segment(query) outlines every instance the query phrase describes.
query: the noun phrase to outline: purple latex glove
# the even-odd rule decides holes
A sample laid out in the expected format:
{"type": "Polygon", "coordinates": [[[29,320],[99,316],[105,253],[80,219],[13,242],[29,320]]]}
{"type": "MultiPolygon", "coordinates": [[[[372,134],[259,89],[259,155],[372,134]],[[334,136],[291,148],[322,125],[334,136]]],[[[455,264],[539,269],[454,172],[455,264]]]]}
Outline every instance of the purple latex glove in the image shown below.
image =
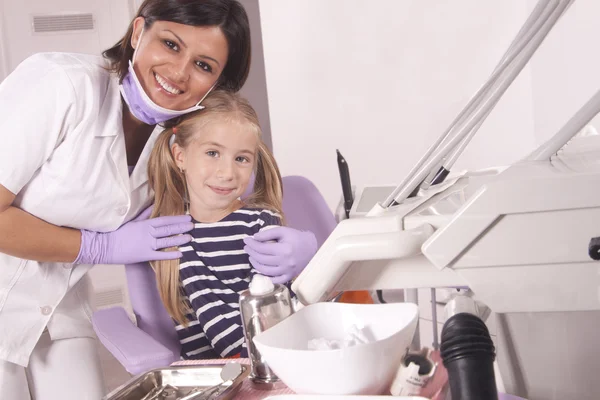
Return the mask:
{"type": "Polygon", "coordinates": [[[177,216],[168,216],[148,219],[152,211],[151,206],[133,220],[123,225],[113,232],[101,233],[81,230],[82,235],[80,252],[73,264],[128,264],[156,260],[176,259],[181,257],[181,252],[177,251],[164,252],[159,250],[165,248],[179,246],[191,241],[191,235],[181,235],[193,229],[194,225],[191,221],[191,216],[187,215],[177,216]]]}
{"type": "Polygon", "coordinates": [[[260,273],[270,277],[273,283],[284,283],[288,282],[299,275],[306,266],[317,251],[317,243],[314,233],[307,231],[301,231],[287,227],[278,227],[260,232],[251,237],[245,238],[243,242],[247,245],[243,249],[250,255],[249,259],[253,267],[260,273]]]}

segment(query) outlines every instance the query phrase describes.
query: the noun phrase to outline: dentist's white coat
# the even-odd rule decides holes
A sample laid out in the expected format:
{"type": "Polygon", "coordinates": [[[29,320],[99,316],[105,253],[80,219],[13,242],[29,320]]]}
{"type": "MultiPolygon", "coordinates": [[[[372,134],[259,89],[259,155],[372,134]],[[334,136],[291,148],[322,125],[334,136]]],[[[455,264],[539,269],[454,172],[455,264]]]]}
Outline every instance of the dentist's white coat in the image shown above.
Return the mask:
{"type": "MultiPolygon", "coordinates": [[[[19,65],[0,85],[0,184],[17,195],[13,205],[45,221],[55,225],[95,231],[112,231],[134,217],[151,202],[147,179],[147,160],[160,129],[155,130],[145,147],[133,173],[129,177],[122,123],[122,105],[117,76],[106,69],[107,63],[100,57],[60,53],[45,53],[32,56],[19,65]]],[[[12,379],[2,366],[14,368],[27,366],[35,347],[46,328],[52,340],[95,337],[90,321],[91,311],[88,305],[88,285],[84,275],[93,266],[35,262],[0,253],[0,392],[4,398],[3,380],[12,379]]]]}

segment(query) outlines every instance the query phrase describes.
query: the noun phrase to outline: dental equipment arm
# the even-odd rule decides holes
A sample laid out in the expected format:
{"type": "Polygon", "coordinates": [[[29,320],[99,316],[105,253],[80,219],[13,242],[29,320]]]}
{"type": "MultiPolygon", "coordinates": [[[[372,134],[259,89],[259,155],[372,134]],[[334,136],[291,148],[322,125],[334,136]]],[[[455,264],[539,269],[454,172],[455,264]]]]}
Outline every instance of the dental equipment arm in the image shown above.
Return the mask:
{"type": "MultiPolygon", "coordinates": [[[[477,198],[478,188],[487,180],[501,180],[510,175],[511,171],[503,171],[491,177],[489,172],[473,176],[462,177],[448,184],[426,190],[417,198],[405,198],[451,150],[457,147],[466,136],[483,121],[477,117],[486,116],[539,46],[550,30],[572,1],[555,1],[550,4],[541,0],[519,33],[528,32],[527,36],[515,39],[514,43],[516,55],[509,52],[503,57],[507,63],[514,62],[500,67],[455,121],[463,122],[463,129],[447,140],[445,136],[452,133],[453,126],[435,144],[443,143],[427,161],[421,160],[408,177],[384,203],[390,205],[394,198],[402,203],[372,221],[370,217],[365,220],[346,220],[340,224],[295,282],[293,288],[303,302],[310,303],[330,298],[336,291],[358,289],[417,288],[421,282],[429,282],[428,287],[451,286],[467,286],[470,282],[450,268],[443,268],[436,260],[433,238],[442,235],[437,232],[427,241],[431,260],[426,259],[413,241],[404,257],[394,256],[382,249],[386,246],[403,245],[391,239],[395,235],[402,237],[401,241],[422,237],[421,245],[425,245],[425,239],[422,235],[410,236],[411,227],[417,228],[420,223],[430,225],[437,229],[444,227],[461,216],[477,198]],[[367,264],[368,259],[377,261],[370,264],[378,266],[378,273],[389,277],[393,268],[410,268],[418,264],[425,265],[429,262],[444,272],[443,277],[425,266],[420,268],[424,275],[441,277],[439,282],[432,282],[423,276],[401,273],[402,281],[390,285],[381,279],[370,279],[368,285],[362,273],[358,272],[360,264],[367,264]],[[370,250],[359,257],[356,249],[353,257],[349,255],[349,236],[356,242],[370,243],[367,249],[378,248],[376,257],[370,250]],[[483,107],[476,104],[480,97],[486,97],[483,107]],[[505,76],[499,76],[506,68],[510,68],[505,76]],[[451,199],[461,198],[458,204],[451,199]],[[491,95],[487,96],[486,89],[492,91],[491,95]],[[495,79],[500,83],[494,86],[495,79]],[[362,281],[354,280],[360,276],[362,281]]],[[[466,218],[472,225],[475,233],[482,234],[500,219],[501,211],[473,215],[466,218]]],[[[465,249],[468,243],[463,243],[463,233],[455,233],[452,243],[456,247],[455,256],[465,249]]],[[[558,143],[565,138],[569,133],[559,133],[558,143]]],[[[520,198],[523,192],[513,192],[516,199],[520,198]]],[[[569,124],[570,138],[576,133],[569,124]]],[[[483,185],[483,192],[492,189],[483,185]]],[[[535,175],[538,171],[532,169],[531,173],[535,175]]]]}
{"type": "MultiPolygon", "coordinates": [[[[498,366],[506,392],[529,399],[598,399],[597,372],[600,368],[600,349],[593,341],[600,325],[600,264],[596,261],[600,228],[600,136],[575,137],[600,109],[599,91],[549,140],[524,159],[506,167],[469,172],[421,190],[416,197],[395,197],[401,202],[374,216],[344,220],[336,228],[292,286],[299,299],[306,304],[327,300],[338,291],[361,290],[432,288],[468,286],[475,298],[495,313],[496,346],[498,366]]],[[[434,155],[413,170],[421,173],[410,176],[400,188],[407,194],[445,157],[447,162],[461,151],[456,147],[480,121],[476,114],[485,116],[492,107],[479,109],[463,121],[463,138],[456,134],[430,153],[434,155]]],[[[552,15],[557,18],[571,2],[562,2],[552,15]]],[[[540,40],[544,34],[541,30],[536,39],[540,40]]]]}
{"type": "MultiPolygon", "coordinates": [[[[539,22],[545,22],[551,14],[543,13],[549,9],[550,1],[539,1],[530,15],[513,40],[509,47],[492,73],[489,83],[497,81],[493,77],[502,72],[505,68],[514,58],[513,53],[518,53],[518,49],[525,43],[531,39],[528,35],[539,30],[539,22]]],[[[449,156],[444,158],[443,162],[437,167],[433,169],[420,187],[422,189],[426,189],[430,186],[443,182],[450,172],[450,169],[484,122],[491,111],[490,109],[469,133],[467,137],[455,148],[449,156]]],[[[482,97],[491,86],[485,84],[475,95],[459,115],[452,123],[446,131],[444,137],[447,138],[453,129],[464,120],[465,115],[472,112],[476,105],[480,105],[482,97]]]]}
{"type": "MultiPolygon", "coordinates": [[[[480,125],[528,61],[560,17],[572,2],[572,0],[555,1],[541,13],[541,20],[536,22],[525,38],[521,39],[514,39],[517,44],[513,55],[509,49],[506,59],[458,116],[450,127],[426,153],[404,180],[379,207],[385,209],[392,205],[401,203],[432,173],[437,172],[440,168],[435,168],[447,154],[451,151],[475,129],[478,124],[480,125]],[[507,69],[507,76],[502,76],[507,69]],[[486,97],[485,101],[480,99],[486,97]],[[454,131],[459,131],[453,135],[454,131]],[[497,86],[496,81],[500,82],[497,86]]],[[[541,6],[534,9],[532,16],[540,11],[541,6]]],[[[529,18],[525,25],[531,24],[529,18]]],[[[462,148],[466,147],[466,143],[462,148]]]]}
{"type": "Polygon", "coordinates": [[[524,159],[526,160],[535,161],[540,161],[549,160],[551,156],[555,155],[573,136],[573,132],[577,133],[582,130],[589,121],[597,114],[600,107],[600,91],[598,91],[561,129],[560,131],[541,146],[524,159]]]}
{"type": "MultiPolygon", "coordinates": [[[[600,310],[598,265],[588,257],[589,239],[597,236],[600,217],[600,197],[597,192],[600,182],[600,136],[589,137],[591,160],[575,169],[561,162],[560,155],[555,155],[552,160],[525,160],[494,173],[466,175],[432,196],[407,213],[391,211],[381,216],[345,220],[341,222],[291,287],[304,304],[326,300],[338,291],[468,286],[480,300],[496,312],[532,312],[600,310]]],[[[577,115],[577,125],[569,121],[549,142],[569,141],[594,114],[600,112],[600,91],[577,115]]],[[[576,145],[574,138],[563,150],[576,145]]]]}

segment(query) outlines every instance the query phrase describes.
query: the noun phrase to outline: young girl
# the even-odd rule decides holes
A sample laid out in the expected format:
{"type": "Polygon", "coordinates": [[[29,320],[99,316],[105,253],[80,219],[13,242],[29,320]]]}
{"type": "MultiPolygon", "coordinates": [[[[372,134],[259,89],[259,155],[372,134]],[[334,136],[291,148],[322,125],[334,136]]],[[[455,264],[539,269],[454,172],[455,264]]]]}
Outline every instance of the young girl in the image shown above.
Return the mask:
{"type": "Polygon", "coordinates": [[[156,272],[159,292],[168,312],[177,323],[176,327],[182,347],[182,357],[190,359],[246,356],[243,332],[239,310],[239,293],[247,288],[252,275],[256,272],[249,263],[249,256],[244,250],[244,239],[266,229],[280,225],[282,221],[282,189],[280,173],[272,155],[262,141],[257,115],[248,102],[236,94],[217,90],[203,101],[205,109],[187,116],[175,126],[161,133],[149,161],[149,181],[155,193],[155,204],[152,216],[178,215],[189,211],[195,226],[191,233],[193,241],[179,248],[182,253],[181,260],[156,261],[152,264],[156,272]],[[240,197],[246,189],[254,171],[255,175],[254,189],[250,197],[242,201],[240,197]]]}

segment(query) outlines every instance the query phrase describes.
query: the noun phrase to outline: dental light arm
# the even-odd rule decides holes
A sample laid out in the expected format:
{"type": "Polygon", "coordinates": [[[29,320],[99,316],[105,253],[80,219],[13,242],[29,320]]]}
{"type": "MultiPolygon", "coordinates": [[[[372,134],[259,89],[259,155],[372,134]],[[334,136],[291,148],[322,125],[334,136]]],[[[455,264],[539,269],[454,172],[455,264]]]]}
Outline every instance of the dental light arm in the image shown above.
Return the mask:
{"type": "MultiPolygon", "coordinates": [[[[550,2],[542,0],[536,7],[513,44],[515,51],[504,54],[504,63],[483,87],[456,120],[461,128],[451,127],[446,134],[454,133],[451,137],[438,139],[439,149],[431,148],[427,155],[433,153],[432,157],[420,161],[415,173],[408,177],[386,201],[384,205],[395,199],[401,204],[377,216],[342,221],[294,283],[293,289],[301,301],[307,304],[331,298],[337,291],[357,289],[409,289],[421,287],[469,286],[469,282],[451,268],[443,268],[427,259],[419,248],[437,236],[438,232],[431,234],[419,225],[440,229],[460,217],[462,208],[468,207],[470,201],[477,198],[478,188],[491,178],[489,173],[474,173],[428,189],[418,198],[405,198],[446,156],[448,161],[453,162],[465,145],[465,138],[473,134],[539,46],[550,30],[572,1],[556,1],[550,2]],[[431,215],[422,215],[428,209],[437,210],[440,205],[440,210],[431,215]],[[449,198],[462,198],[458,206],[449,198]]],[[[468,216],[469,220],[481,229],[478,233],[482,234],[493,225],[499,216],[494,212],[488,215],[468,216]]],[[[457,246],[461,237],[455,237],[457,246]]]]}
{"type": "MultiPolygon", "coordinates": [[[[444,137],[429,151],[386,203],[392,204],[395,198],[399,204],[381,210],[366,218],[351,218],[339,224],[291,288],[304,304],[327,300],[339,291],[468,287],[475,298],[496,313],[495,321],[497,360],[506,392],[524,398],[554,398],[595,400],[599,397],[593,386],[600,366],[600,349],[587,344],[600,327],[600,267],[598,254],[600,229],[600,135],[576,136],[600,110],[600,90],[552,137],[524,159],[507,166],[452,175],[443,182],[429,187],[424,184],[416,197],[405,197],[441,166],[451,166],[518,72],[571,1],[562,1],[549,13],[550,5],[536,7],[539,19],[531,17],[541,27],[520,53],[514,57],[512,67],[486,84],[470,110],[464,111],[444,137]],[[542,25],[542,15],[549,15],[542,25]]],[[[534,32],[534,24],[527,24],[521,32],[534,32]]]]}
{"type": "MultiPolygon", "coordinates": [[[[492,73],[488,84],[481,88],[444,133],[444,140],[457,125],[463,122],[466,115],[473,112],[474,108],[480,104],[482,97],[488,90],[493,82],[497,82],[492,78],[498,75],[512,60],[517,51],[532,38],[527,36],[532,34],[532,32],[537,32],[543,22],[547,21],[550,15],[548,10],[552,11],[549,6],[553,4],[551,1],[543,0],[537,3],[534,9],[511,43],[509,47],[492,73]]],[[[452,152],[449,156],[443,158],[443,162],[432,170],[421,186],[421,189],[425,190],[432,185],[443,182],[448,174],[450,169],[479,129],[489,114],[489,112],[484,114],[479,123],[470,131],[468,135],[452,152]]],[[[559,3],[554,0],[554,5],[559,3]]]]}
{"type": "MultiPolygon", "coordinates": [[[[524,38],[516,38],[512,44],[516,43],[514,51],[508,51],[503,62],[494,72],[484,86],[480,89],[447,130],[425,154],[404,180],[380,206],[384,208],[401,203],[432,173],[437,173],[442,160],[468,136],[472,137],[483,121],[528,61],[560,17],[573,1],[554,1],[544,7],[539,18],[527,32],[524,38]]],[[[538,4],[531,16],[526,22],[520,33],[521,34],[537,15],[542,7],[538,4]]],[[[459,148],[463,149],[466,147],[466,143],[459,148]]],[[[452,157],[457,159],[458,154],[452,157]]]]}
{"type": "Polygon", "coordinates": [[[597,114],[600,107],[600,91],[598,91],[557,133],[541,146],[524,159],[526,160],[533,161],[548,160],[561,148],[576,134],[583,129],[588,122],[597,114]]]}
{"type": "MultiPolygon", "coordinates": [[[[491,107],[481,117],[476,125],[471,129],[460,143],[452,150],[448,156],[444,157],[443,162],[432,170],[421,186],[421,189],[426,189],[432,185],[438,184],[444,181],[449,174],[450,170],[468,145],[488,116],[500,99],[500,96],[496,100],[492,101],[491,107]]],[[[512,49],[512,48],[517,46],[516,42],[525,40],[522,38],[517,37],[511,45],[511,48],[503,58],[503,60],[509,58],[508,54],[512,49]]],[[[541,18],[546,22],[551,15],[551,14],[547,14],[541,18]]],[[[530,19],[536,15],[536,10],[531,14],[530,19]]],[[[565,9],[560,9],[561,15],[564,14],[565,9]]],[[[537,4],[536,9],[541,5],[541,2],[537,4]]],[[[530,25],[530,21],[528,20],[525,25],[530,25]]],[[[525,57],[521,53],[518,57],[525,57]]],[[[517,35],[517,36],[521,36],[521,32],[517,35]]],[[[526,56],[528,60],[531,57],[526,56]]]]}

